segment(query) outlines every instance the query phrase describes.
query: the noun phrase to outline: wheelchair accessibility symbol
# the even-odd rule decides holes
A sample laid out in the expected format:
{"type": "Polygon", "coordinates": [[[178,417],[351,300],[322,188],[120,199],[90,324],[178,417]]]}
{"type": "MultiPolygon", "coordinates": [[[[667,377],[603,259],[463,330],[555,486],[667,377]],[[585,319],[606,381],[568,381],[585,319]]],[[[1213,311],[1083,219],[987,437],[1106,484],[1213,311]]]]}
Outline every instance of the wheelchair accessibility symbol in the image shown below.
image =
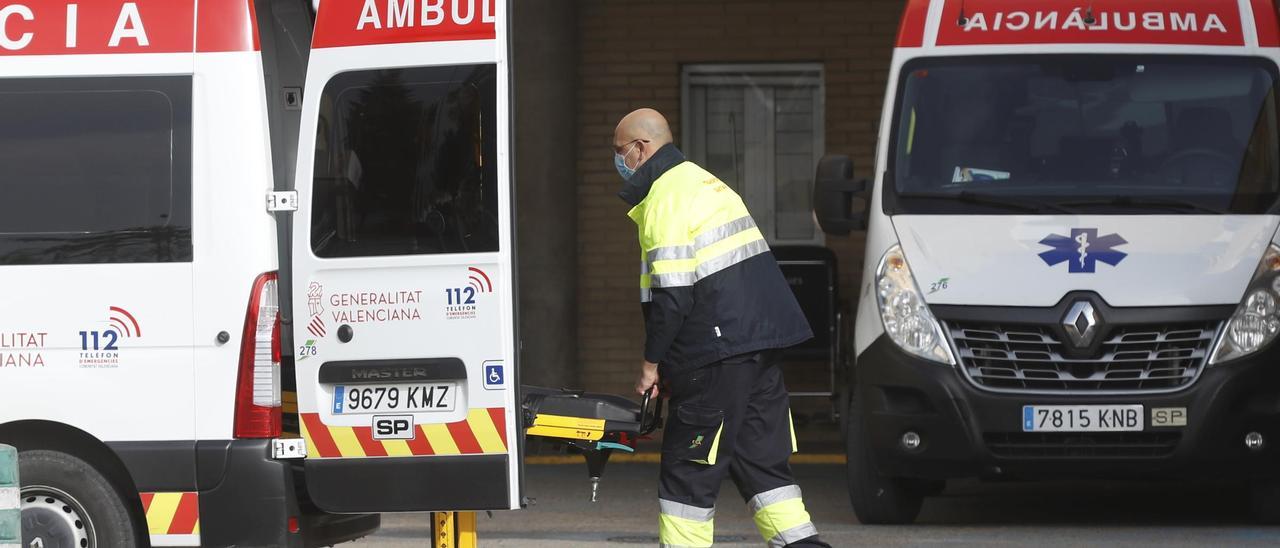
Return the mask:
{"type": "Polygon", "coordinates": [[[505,388],[505,378],[503,366],[500,362],[486,362],[484,365],[484,388],[492,390],[499,390],[505,388]]]}

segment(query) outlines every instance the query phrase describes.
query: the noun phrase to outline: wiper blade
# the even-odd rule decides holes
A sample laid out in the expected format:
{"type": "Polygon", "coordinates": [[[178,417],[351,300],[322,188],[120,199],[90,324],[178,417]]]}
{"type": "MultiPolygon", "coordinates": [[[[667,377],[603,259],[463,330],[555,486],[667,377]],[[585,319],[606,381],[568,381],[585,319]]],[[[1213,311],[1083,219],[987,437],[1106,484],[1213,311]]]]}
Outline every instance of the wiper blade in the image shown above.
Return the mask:
{"type": "Polygon", "coordinates": [[[1188,213],[1199,213],[1219,215],[1228,213],[1193,201],[1178,199],[1145,197],[1135,198],[1131,196],[1118,196],[1107,200],[1081,201],[1062,204],[1071,207],[1107,206],[1120,207],[1126,207],[1138,209],[1160,209],[1188,213]]]}
{"type": "Polygon", "coordinates": [[[966,190],[956,193],[898,193],[897,198],[915,199],[953,200],[971,204],[999,207],[1032,213],[1043,213],[1047,211],[1076,215],[1078,211],[1060,204],[1040,201],[1029,201],[1007,198],[987,193],[978,193],[966,190]]]}

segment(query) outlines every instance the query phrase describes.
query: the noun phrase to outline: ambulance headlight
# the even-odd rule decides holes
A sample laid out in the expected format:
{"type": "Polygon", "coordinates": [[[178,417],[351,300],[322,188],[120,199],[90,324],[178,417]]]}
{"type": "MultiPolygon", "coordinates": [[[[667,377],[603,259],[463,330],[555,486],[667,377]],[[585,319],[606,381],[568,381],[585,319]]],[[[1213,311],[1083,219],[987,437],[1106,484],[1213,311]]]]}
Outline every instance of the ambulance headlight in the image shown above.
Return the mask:
{"type": "Polygon", "coordinates": [[[1270,245],[1250,283],[1243,300],[1227,323],[1210,360],[1210,364],[1217,364],[1249,355],[1256,352],[1274,340],[1280,331],[1280,259],[1280,248],[1270,245]]]}
{"type": "Polygon", "coordinates": [[[885,332],[894,343],[907,352],[926,359],[947,364],[955,364],[938,322],[934,318],[917,286],[900,246],[894,245],[883,257],[878,268],[876,278],[876,297],[885,332]]]}

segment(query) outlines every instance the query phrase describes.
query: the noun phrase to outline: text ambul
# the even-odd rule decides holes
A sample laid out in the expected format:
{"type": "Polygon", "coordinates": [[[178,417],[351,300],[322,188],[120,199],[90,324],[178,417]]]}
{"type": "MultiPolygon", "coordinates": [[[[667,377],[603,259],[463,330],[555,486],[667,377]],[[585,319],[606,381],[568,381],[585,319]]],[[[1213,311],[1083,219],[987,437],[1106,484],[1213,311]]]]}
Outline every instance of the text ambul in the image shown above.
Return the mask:
{"type": "Polygon", "coordinates": [[[494,5],[495,0],[365,0],[355,30],[404,28],[417,26],[428,27],[440,25],[449,21],[456,25],[464,26],[477,22],[485,24],[493,24],[496,20],[494,5]]]}

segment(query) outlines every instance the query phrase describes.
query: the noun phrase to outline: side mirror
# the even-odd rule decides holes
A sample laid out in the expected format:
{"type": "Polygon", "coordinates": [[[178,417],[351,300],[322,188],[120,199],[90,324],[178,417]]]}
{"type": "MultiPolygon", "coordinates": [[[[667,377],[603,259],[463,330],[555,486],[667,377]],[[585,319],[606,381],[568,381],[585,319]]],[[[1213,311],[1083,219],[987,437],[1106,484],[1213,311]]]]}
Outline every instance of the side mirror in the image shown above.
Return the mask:
{"type": "Polygon", "coordinates": [[[854,229],[861,230],[866,229],[869,197],[867,180],[853,180],[853,161],[846,155],[829,155],[823,157],[817,167],[813,196],[815,216],[821,228],[826,234],[846,236],[854,229]]]}

